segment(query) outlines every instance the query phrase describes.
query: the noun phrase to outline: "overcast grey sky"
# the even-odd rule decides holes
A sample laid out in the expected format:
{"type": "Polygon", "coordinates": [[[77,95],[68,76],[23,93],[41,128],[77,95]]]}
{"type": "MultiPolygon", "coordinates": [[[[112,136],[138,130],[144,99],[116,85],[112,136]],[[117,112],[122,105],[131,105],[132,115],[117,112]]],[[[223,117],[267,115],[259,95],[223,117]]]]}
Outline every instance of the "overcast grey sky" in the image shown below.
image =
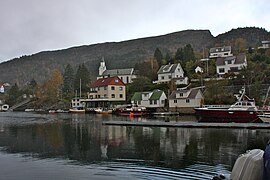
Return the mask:
{"type": "Polygon", "coordinates": [[[216,0],[0,0],[0,62],[24,55],[30,55],[41,51],[63,49],[75,46],[86,45],[105,42],[120,41],[152,36],[161,35],[188,29],[209,29],[214,36],[229,31],[233,28],[244,27],[262,27],[270,32],[270,4],[269,0],[228,0],[224,1],[216,0]]]}

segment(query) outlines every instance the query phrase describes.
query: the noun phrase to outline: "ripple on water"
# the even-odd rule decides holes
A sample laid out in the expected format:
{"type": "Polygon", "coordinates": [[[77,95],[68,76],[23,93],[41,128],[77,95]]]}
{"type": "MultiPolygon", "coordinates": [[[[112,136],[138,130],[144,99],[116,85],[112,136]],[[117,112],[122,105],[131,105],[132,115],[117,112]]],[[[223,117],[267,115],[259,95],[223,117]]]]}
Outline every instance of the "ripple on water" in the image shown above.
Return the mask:
{"type": "Polygon", "coordinates": [[[39,179],[56,179],[60,180],[69,179],[100,179],[108,179],[112,180],[117,179],[156,179],[185,179],[192,180],[211,179],[216,174],[225,173],[223,174],[229,173],[224,167],[223,165],[212,166],[204,164],[196,164],[180,169],[175,170],[167,168],[146,166],[141,164],[120,162],[106,162],[90,164],[76,164],[76,162],[68,160],[52,159],[40,159],[28,157],[18,154],[8,154],[0,152],[1,177],[5,179],[10,179],[17,178],[30,180],[39,179]]]}

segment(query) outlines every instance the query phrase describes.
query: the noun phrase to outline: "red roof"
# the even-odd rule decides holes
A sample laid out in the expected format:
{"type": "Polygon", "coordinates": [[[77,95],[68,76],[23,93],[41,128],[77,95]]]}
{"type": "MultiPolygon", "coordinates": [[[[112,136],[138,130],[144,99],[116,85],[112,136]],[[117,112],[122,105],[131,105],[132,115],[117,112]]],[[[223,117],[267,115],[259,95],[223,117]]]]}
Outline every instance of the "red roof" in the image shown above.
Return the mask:
{"type": "Polygon", "coordinates": [[[125,85],[121,79],[117,76],[113,76],[115,77],[101,78],[99,79],[94,82],[90,85],[91,88],[100,87],[102,87],[110,85],[121,86],[125,86],[125,85]]]}

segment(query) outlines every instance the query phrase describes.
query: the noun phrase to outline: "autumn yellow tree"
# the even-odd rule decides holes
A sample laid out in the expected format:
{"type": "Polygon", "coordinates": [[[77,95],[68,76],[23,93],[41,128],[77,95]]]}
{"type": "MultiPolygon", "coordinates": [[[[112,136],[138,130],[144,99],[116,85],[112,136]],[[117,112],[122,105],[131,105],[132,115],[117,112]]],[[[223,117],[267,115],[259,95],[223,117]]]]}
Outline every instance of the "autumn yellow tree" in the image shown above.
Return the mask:
{"type": "Polygon", "coordinates": [[[45,82],[40,86],[37,89],[36,95],[38,99],[38,105],[42,107],[46,106],[50,106],[58,102],[60,98],[61,94],[61,89],[63,82],[63,78],[61,72],[58,70],[53,70],[51,75],[47,81],[45,82]]]}

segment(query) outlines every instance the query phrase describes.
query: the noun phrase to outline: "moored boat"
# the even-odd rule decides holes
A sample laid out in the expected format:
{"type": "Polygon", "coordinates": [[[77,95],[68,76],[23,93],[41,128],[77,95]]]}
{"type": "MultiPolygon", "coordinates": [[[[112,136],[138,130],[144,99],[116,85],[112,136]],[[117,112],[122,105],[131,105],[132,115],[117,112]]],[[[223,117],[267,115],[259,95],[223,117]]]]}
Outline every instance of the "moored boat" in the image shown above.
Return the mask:
{"type": "Polygon", "coordinates": [[[245,95],[245,89],[243,89],[236,103],[230,106],[206,106],[199,108],[194,108],[196,112],[196,114],[199,118],[199,122],[224,122],[229,123],[227,122],[245,123],[258,122],[262,122],[258,117],[258,110],[253,99],[251,99],[245,95]],[[243,100],[245,96],[246,100],[243,100]]]}
{"type": "Polygon", "coordinates": [[[148,114],[148,112],[146,108],[147,107],[142,106],[138,106],[135,104],[127,104],[129,105],[124,105],[116,109],[116,113],[119,115],[126,116],[143,116],[148,114]]]}
{"type": "Polygon", "coordinates": [[[68,112],[73,113],[85,113],[85,109],[76,108],[72,108],[68,110],[70,111],[68,112]]]}
{"type": "Polygon", "coordinates": [[[95,112],[98,114],[112,114],[112,109],[101,108],[97,108],[96,110],[95,108],[95,112]]]}

